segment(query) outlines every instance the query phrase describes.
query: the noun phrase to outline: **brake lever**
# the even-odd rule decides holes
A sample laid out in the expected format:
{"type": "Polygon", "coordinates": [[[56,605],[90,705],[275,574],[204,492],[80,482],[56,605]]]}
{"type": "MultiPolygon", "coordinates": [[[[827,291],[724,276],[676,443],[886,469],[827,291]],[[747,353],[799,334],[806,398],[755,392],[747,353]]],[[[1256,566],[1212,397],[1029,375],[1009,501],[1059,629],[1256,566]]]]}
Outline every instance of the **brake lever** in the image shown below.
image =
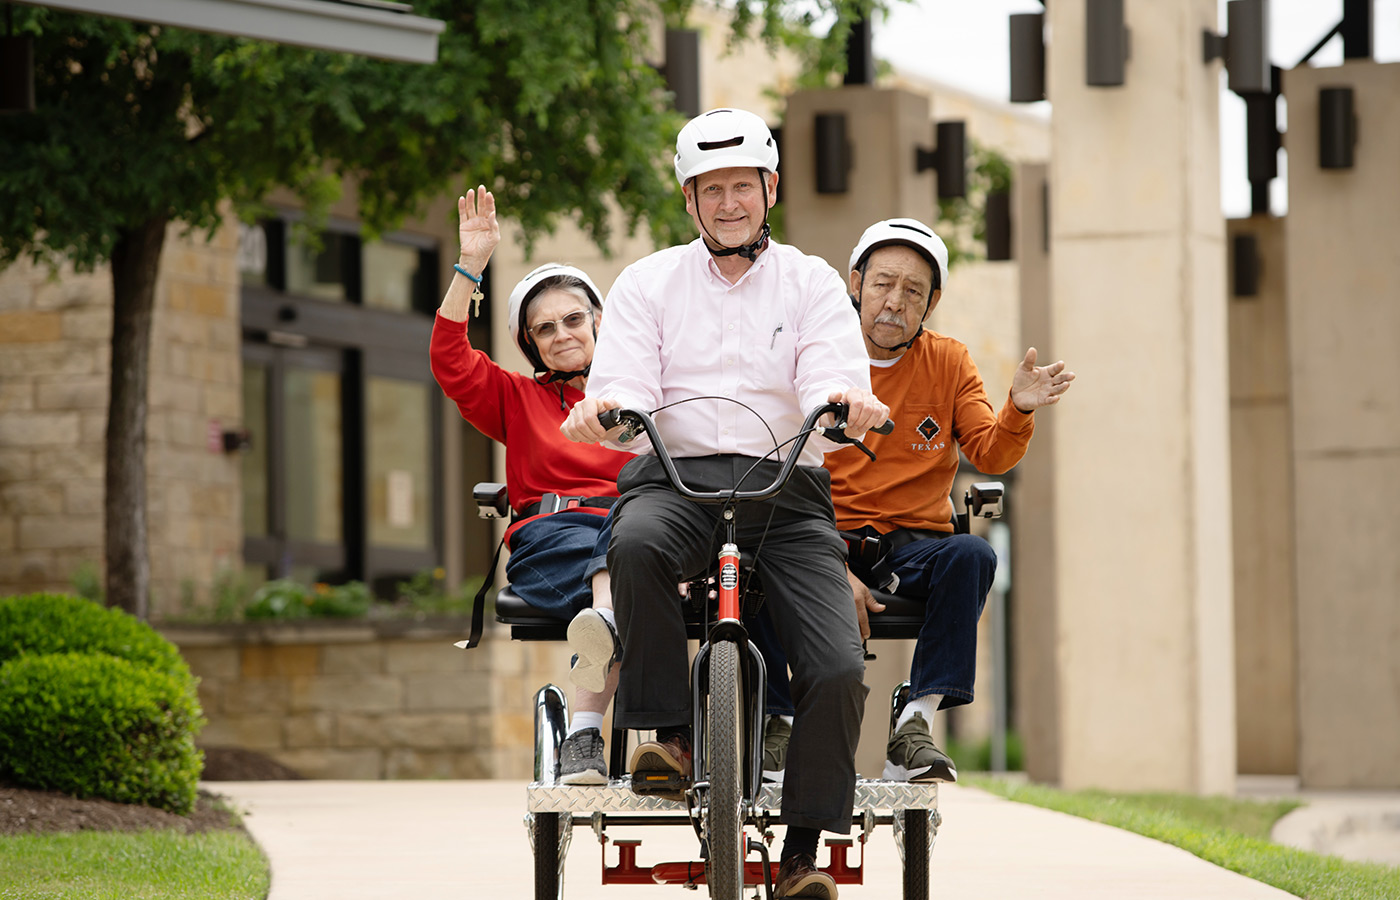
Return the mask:
{"type": "MultiPolygon", "coordinates": [[[[846,421],[842,420],[831,426],[823,426],[818,429],[819,433],[833,442],[854,445],[864,453],[872,462],[877,460],[875,453],[866,446],[862,440],[848,436],[845,432],[846,421]]],[[[888,419],[883,424],[867,430],[878,434],[887,435],[893,431],[894,425],[892,420],[888,419]]]]}

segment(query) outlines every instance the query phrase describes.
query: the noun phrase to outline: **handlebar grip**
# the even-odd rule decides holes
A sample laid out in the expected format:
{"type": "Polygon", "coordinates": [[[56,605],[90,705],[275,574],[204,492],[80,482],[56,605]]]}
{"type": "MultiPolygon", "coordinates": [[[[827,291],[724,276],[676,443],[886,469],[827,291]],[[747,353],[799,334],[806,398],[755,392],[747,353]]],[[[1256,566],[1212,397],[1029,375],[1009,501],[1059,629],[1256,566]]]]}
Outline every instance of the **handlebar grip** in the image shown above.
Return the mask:
{"type": "Polygon", "coordinates": [[[598,414],[597,419],[602,427],[609,430],[621,424],[621,410],[617,408],[604,410],[598,414]]]}
{"type": "Polygon", "coordinates": [[[888,435],[894,430],[894,424],[891,419],[887,419],[884,423],[876,427],[875,426],[869,430],[882,435],[888,435]]]}

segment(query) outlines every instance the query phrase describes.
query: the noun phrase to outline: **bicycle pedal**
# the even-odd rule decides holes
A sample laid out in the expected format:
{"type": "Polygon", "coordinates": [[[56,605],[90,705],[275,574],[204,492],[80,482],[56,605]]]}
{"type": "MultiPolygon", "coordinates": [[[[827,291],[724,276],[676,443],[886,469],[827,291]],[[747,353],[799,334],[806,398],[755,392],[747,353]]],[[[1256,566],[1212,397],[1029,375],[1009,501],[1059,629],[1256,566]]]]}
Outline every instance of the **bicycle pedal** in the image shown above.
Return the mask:
{"type": "Polygon", "coordinates": [[[632,773],[632,791],[637,794],[660,797],[677,801],[683,801],[687,790],[690,786],[690,779],[678,772],[663,770],[659,771],[641,771],[632,773]]]}

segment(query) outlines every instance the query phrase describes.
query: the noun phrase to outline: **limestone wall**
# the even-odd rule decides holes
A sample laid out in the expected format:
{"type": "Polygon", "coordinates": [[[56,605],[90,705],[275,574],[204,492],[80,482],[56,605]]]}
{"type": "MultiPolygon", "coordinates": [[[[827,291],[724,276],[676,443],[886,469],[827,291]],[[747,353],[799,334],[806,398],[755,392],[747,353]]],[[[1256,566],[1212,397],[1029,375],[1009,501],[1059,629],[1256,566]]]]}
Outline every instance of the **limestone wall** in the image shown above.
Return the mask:
{"type": "Polygon", "coordinates": [[[533,766],[533,695],[547,681],[566,686],[568,659],[565,645],[510,642],[503,633],[492,632],[476,650],[462,651],[451,645],[465,636],[465,623],[441,619],[430,623],[337,623],[222,626],[165,629],[163,634],[177,644],[200,682],[199,694],[208,722],[199,739],[200,746],[236,747],[261,752],[310,778],[349,779],[437,778],[530,778],[533,766]]]}
{"type": "MultiPolygon", "coordinates": [[[[56,273],[22,262],[0,273],[0,595],[35,590],[67,590],[74,571],[83,563],[100,564],[103,556],[103,461],[109,387],[112,287],[109,267],[81,275],[66,265],[56,273]]],[[[210,243],[201,235],[181,236],[181,226],[169,226],[155,298],[150,366],[147,465],[153,615],[174,611],[185,580],[207,585],[218,568],[242,566],[237,459],[211,443],[213,431],[237,426],[241,414],[238,311],[233,229],[225,229],[210,243]]]]}

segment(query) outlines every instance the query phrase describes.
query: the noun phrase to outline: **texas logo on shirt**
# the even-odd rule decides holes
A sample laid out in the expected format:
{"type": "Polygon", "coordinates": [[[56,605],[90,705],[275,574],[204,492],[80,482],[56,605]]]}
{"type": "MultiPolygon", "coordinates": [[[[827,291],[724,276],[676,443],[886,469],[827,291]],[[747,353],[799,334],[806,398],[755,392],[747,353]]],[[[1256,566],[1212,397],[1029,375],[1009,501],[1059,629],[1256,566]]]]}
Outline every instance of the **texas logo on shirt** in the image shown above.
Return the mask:
{"type": "Polygon", "coordinates": [[[920,442],[911,443],[910,449],[914,451],[938,451],[946,448],[946,442],[933,443],[933,439],[942,432],[941,426],[931,416],[927,416],[914,428],[924,440],[920,442]]]}

